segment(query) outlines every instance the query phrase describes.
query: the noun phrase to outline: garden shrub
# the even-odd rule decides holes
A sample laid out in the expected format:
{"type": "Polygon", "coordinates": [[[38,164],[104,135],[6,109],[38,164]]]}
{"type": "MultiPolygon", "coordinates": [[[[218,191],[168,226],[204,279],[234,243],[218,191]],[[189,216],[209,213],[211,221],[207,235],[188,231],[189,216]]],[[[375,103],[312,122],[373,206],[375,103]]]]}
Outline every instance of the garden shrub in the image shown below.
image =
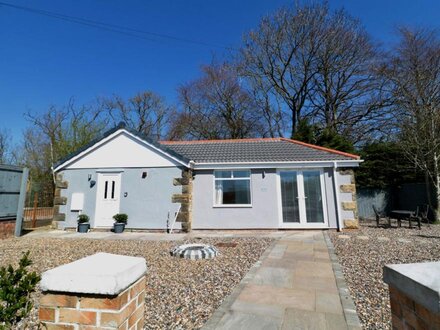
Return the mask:
{"type": "Polygon", "coordinates": [[[30,251],[27,251],[22,257],[19,262],[19,266],[16,270],[10,264],[9,266],[0,268],[0,329],[6,329],[11,327],[19,322],[24,318],[28,316],[33,306],[30,296],[31,293],[34,292],[37,284],[40,280],[40,276],[35,272],[28,272],[27,267],[31,265],[31,261],[29,258],[30,251]]]}
{"type": "Polygon", "coordinates": [[[128,216],[129,215],[122,213],[120,213],[115,215],[114,214],[113,219],[118,223],[122,223],[127,224],[128,216]]]}
{"type": "Polygon", "coordinates": [[[80,214],[77,219],[78,223],[88,223],[89,221],[89,216],[85,214],[80,214]]]}

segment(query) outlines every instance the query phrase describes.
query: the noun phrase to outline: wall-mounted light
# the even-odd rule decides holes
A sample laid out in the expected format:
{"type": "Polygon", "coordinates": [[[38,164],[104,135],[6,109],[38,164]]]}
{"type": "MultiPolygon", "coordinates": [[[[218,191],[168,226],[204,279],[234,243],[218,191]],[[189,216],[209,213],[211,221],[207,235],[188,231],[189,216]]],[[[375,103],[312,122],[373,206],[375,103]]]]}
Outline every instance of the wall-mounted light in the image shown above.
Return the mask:
{"type": "Polygon", "coordinates": [[[93,174],[88,174],[88,181],[91,181],[92,175],[93,174]]]}
{"type": "Polygon", "coordinates": [[[94,185],[95,187],[96,181],[95,180],[90,180],[90,187],[91,189],[94,185]]]}
{"type": "Polygon", "coordinates": [[[145,179],[147,176],[147,172],[145,171],[146,172],[142,172],[142,179],[145,179]]]}
{"type": "Polygon", "coordinates": [[[265,171],[263,169],[262,174],[262,178],[264,179],[266,175],[265,171]]]}

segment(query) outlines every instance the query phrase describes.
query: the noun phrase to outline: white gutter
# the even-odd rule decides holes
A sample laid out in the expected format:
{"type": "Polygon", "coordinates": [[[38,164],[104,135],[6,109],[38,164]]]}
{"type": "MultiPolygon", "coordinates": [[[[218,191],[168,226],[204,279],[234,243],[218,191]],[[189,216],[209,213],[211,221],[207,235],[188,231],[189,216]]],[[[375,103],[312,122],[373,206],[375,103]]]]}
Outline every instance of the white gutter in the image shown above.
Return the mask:
{"type": "Polygon", "coordinates": [[[339,187],[337,175],[337,171],[336,170],[338,166],[337,161],[333,162],[333,174],[334,188],[336,204],[337,224],[337,231],[341,231],[343,227],[341,216],[340,204],[339,193],[339,187]]]}

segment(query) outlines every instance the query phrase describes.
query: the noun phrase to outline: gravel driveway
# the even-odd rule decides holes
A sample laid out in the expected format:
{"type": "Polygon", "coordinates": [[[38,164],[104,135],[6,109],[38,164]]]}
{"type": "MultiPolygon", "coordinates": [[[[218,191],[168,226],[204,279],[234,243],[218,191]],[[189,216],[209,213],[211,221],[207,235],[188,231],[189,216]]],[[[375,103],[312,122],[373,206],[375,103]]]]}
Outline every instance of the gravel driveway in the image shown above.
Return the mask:
{"type": "MultiPolygon", "coordinates": [[[[374,222],[363,222],[360,230],[348,231],[341,233],[331,232],[330,235],[343,270],[346,281],[356,306],[358,314],[365,329],[391,329],[391,313],[387,286],[382,279],[382,273],[384,264],[409,263],[440,260],[440,225],[423,226],[421,230],[406,227],[396,228],[394,223],[394,228],[376,228],[374,222]]],[[[403,226],[407,226],[407,223],[403,222],[403,226]]]]}
{"type": "MultiPolygon", "coordinates": [[[[0,240],[0,266],[6,265],[10,263],[16,264],[24,251],[31,250],[32,268],[40,273],[52,268],[101,251],[118,254],[145,257],[148,267],[147,282],[145,322],[147,329],[196,329],[201,327],[237,284],[270,244],[273,239],[263,238],[206,238],[199,240],[172,242],[162,242],[127,240],[58,239],[46,238],[25,238],[0,240]],[[178,244],[193,242],[212,244],[231,241],[236,242],[237,247],[219,247],[220,254],[216,259],[195,261],[179,259],[169,256],[169,249],[178,244]]],[[[31,317],[27,322],[26,328],[36,328],[37,310],[35,306],[31,317]]],[[[39,291],[32,298],[38,303],[39,291]]]]}

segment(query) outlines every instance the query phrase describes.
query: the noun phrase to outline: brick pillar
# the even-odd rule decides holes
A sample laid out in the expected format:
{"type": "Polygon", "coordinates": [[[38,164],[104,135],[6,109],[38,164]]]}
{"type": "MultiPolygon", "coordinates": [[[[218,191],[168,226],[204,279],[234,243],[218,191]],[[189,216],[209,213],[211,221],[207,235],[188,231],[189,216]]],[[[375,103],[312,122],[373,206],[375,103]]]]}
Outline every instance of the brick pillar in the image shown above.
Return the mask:
{"type": "Polygon", "coordinates": [[[143,258],[130,257],[101,253],[97,254],[51,270],[42,274],[41,286],[43,293],[40,300],[39,313],[39,318],[45,329],[114,329],[137,330],[143,329],[144,323],[145,299],[145,280],[146,264],[143,258]]]}
{"type": "Polygon", "coordinates": [[[384,280],[389,286],[390,301],[392,316],[392,328],[397,330],[404,329],[440,329],[440,298],[438,289],[440,286],[440,262],[429,262],[427,263],[388,265],[384,267],[384,280]]]}

